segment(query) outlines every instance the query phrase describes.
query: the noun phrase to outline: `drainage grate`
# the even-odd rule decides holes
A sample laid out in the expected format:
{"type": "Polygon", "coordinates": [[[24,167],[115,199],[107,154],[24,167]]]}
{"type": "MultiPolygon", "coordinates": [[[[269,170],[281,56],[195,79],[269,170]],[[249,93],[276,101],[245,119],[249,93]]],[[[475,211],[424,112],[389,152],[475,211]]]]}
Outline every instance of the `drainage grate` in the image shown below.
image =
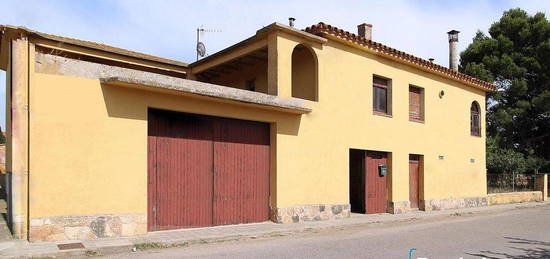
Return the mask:
{"type": "Polygon", "coordinates": [[[65,250],[74,249],[85,248],[83,244],[81,243],[70,243],[68,244],[59,244],[57,245],[59,250],[65,250]]]}

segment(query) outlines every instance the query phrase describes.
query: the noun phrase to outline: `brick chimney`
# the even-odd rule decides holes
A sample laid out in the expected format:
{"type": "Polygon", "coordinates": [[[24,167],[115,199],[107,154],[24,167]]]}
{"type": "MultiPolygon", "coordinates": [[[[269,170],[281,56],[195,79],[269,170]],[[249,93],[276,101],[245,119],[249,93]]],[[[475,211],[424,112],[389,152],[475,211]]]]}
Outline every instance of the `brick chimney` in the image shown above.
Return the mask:
{"type": "Polygon", "coordinates": [[[368,40],[372,40],[372,24],[368,24],[364,23],[357,26],[358,28],[358,35],[367,39],[368,40]]]}

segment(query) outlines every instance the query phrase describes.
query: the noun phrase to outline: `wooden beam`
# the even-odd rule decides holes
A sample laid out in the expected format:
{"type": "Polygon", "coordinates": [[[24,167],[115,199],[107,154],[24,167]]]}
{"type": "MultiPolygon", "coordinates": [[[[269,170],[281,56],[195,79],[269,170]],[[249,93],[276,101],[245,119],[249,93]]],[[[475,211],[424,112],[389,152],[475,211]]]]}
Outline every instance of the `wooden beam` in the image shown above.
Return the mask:
{"type": "Polygon", "coordinates": [[[209,71],[205,71],[199,74],[202,74],[206,76],[211,78],[214,77],[220,77],[221,75],[210,70],[209,71]]]}
{"type": "Polygon", "coordinates": [[[243,59],[248,59],[248,60],[253,62],[254,64],[254,65],[259,62],[267,62],[267,57],[264,58],[255,56],[248,56],[243,59]]]}
{"type": "Polygon", "coordinates": [[[196,76],[199,82],[200,81],[210,81],[211,79],[212,78],[207,76],[207,75],[200,73],[202,74],[197,74],[196,76]]]}
{"type": "Polygon", "coordinates": [[[244,58],[240,58],[234,61],[236,64],[241,65],[248,66],[252,66],[256,65],[256,62],[247,62],[245,59],[248,57],[242,57],[244,58]]]}
{"type": "Polygon", "coordinates": [[[234,62],[231,61],[229,62],[224,64],[220,66],[223,69],[229,69],[235,71],[237,71],[242,70],[237,66],[230,64],[234,62]]]}
{"type": "Polygon", "coordinates": [[[231,71],[223,68],[219,66],[212,68],[206,71],[209,71],[217,73],[226,74],[234,72],[235,71],[231,71]]]}
{"type": "Polygon", "coordinates": [[[266,49],[267,43],[267,39],[261,39],[250,43],[244,46],[240,46],[237,48],[230,51],[229,53],[211,58],[193,66],[191,70],[194,73],[198,73],[227,62],[236,58],[240,57],[245,56],[260,49],[266,49]]]}

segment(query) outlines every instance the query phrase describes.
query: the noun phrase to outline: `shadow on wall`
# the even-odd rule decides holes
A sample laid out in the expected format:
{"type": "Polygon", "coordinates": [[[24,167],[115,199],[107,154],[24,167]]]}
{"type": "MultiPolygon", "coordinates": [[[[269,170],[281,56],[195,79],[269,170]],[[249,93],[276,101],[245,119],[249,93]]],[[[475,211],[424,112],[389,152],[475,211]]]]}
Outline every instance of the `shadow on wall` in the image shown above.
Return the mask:
{"type": "Polygon", "coordinates": [[[550,242],[534,240],[520,238],[510,237],[505,237],[510,245],[508,248],[518,251],[514,254],[509,253],[492,251],[481,251],[478,253],[465,253],[472,256],[487,258],[546,258],[550,258],[550,242]]]}
{"type": "Polygon", "coordinates": [[[179,112],[200,114],[223,117],[247,120],[265,122],[275,124],[278,134],[297,136],[299,132],[302,116],[300,115],[268,110],[264,110],[256,108],[226,103],[215,103],[211,101],[197,98],[190,98],[185,96],[148,90],[136,89],[101,84],[101,88],[106,109],[108,116],[111,117],[147,121],[147,116],[148,108],[153,108],[179,112]]]}

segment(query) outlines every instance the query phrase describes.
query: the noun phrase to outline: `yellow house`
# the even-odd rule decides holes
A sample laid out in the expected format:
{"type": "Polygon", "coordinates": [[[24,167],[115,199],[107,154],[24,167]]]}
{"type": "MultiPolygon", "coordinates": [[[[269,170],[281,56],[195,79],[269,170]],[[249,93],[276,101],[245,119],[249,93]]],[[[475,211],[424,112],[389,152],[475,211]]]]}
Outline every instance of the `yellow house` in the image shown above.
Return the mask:
{"type": "MultiPolygon", "coordinates": [[[[485,93],[495,89],[493,85],[370,40],[371,25],[361,24],[356,35],[322,23],[301,30],[275,23],[256,31],[255,35],[221,51],[191,64],[166,59],[95,43],[46,34],[19,27],[1,26],[0,68],[7,71],[7,160],[10,226],[19,238],[35,241],[100,238],[139,235],[161,230],[266,221],[285,223],[350,217],[350,213],[405,213],[411,210],[434,210],[487,205],[485,154],[485,93]]],[[[450,33],[451,51],[457,35],[450,33]]]]}

